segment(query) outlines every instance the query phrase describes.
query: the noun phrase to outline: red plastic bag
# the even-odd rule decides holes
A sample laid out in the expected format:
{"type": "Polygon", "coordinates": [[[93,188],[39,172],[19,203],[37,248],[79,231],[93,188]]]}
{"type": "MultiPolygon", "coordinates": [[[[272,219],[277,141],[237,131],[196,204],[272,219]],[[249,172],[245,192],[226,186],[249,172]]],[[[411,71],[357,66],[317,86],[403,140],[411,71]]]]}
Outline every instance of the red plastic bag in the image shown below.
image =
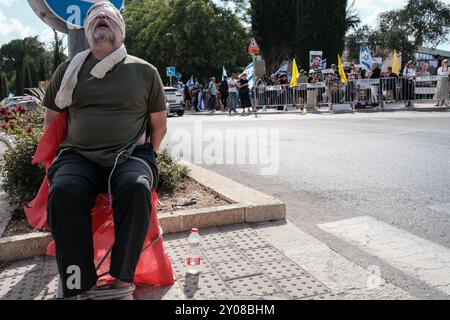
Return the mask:
{"type": "MultiPolygon", "coordinates": [[[[163,240],[160,236],[159,220],[157,214],[157,206],[158,200],[157,193],[152,189],[152,208],[150,226],[143,248],[147,248],[141,255],[135,274],[135,283],[139,284],[155,286],[168,286],[174,283],[173,269],[169,258],[164,250],[163,240]]],[[[98,271],[99,276],[109,272],[110,260],[110,256],[108,253],[114,242],[114,223],[107,195],[99,195],[95,206],[92,210],[92,223],[94,247],[94,260],[97,267],[102,260],[104,260],[98,271]]],[[[67,117],[66,113],[61,113],[52,123],[45,133],[41,140],[33,160],[33,164],[42,164],[47,172],[53,161],[56,151],[58,147],[63,141],[67,133],[67,117]]],[[[49,187],[47,178],[45,178],[35,199],[28,204],[24,209],[29,223],[35,228],[47,227],[47,216],[46,209],[49,191],[49,187]]],[[[55,255],[55,245],[53,241],[47,248],[47,254],[51,255],[55,255]]],[[[111,279],[107,277],[105,280],[111,279]]]]}

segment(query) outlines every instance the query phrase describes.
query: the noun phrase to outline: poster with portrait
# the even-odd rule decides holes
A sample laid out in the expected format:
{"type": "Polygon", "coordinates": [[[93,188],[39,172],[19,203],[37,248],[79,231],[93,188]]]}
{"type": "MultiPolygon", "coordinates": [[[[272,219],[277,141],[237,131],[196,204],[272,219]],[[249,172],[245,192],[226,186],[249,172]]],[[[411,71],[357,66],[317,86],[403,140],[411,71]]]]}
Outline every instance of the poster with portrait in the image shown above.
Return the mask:
{"type": "Polygon", "coordinates": [[[420,59],[422,60],[417,60],[417,67],[416,74],[418,77],[435,76],[437,75],[437,71],[439,67],[437,59],[420,59]]]}
{"type": "Polygon", "coordinates": [[[322,69],[323,68],[322,63],[323,52],[321,51],[310,51],[310,70],[314,70],[317,71],[322,69]]]}

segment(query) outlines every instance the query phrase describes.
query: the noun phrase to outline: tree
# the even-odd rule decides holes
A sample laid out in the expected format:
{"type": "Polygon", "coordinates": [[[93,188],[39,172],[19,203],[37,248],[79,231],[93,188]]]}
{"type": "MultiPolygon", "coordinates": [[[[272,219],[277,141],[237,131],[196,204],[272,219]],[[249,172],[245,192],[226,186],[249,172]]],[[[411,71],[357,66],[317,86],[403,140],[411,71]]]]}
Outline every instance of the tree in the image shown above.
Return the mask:
{"type": "Polygon", "coordinates": [[[7,82],[6,75],[2,72],[0,70],[0,100],[1,100],[6,97],[7,97],[9,92],[7,82]]]}
{"type": "Polygon", "coordinates": [[[298,1],[294,0],[275,1],[271,0],[251,0],[252,24],[252,32],[261,47],[262,53],[266,62],[267,70],[271,73],[277,70],[282,62],[287,59],[291,59],[295,52],[296,45],[295,41],[296,33],[296,16],[293,9],[298,1]]]}
{"type": "Polygon", "coordinates": [[[338,54],[343,52],[345,45],[345,36],[346,32],[350,26],[350,22],[347,18],[347,8],[348,0],[334,0],[331,5],[329,0],[297,0],[297,37],[297,52],[303,66],[306,66],[309,61],[309,50],[319,50],[323,51],[323,56],[328,59],[329,63],[336,63],[338,54]]]}
{"type": "Polygon", "coordinates": [[[226,66],[228,72],[237,72],[249,61],[245,50],[249,39],[243,26],[233,13],[226,9],[220,8],[211,1],[199,0],[144,0],[142,1],[130,1],[124,14],[127,28],[126,46],[129,53],[149,61],[161,71],[168,66],[173,66],[187,78],[193,74],[200,79],[207,79],[214,75],[218,77],[221,73],[222,65],[226,66]]]}
{"type": "Polygon", "coordinates": [[[1,62],[4,70],[14,71],[15,77],[15,84],[14,88],[16,95],[23,95],[24,83],[24,66],[25,58],[28,57],[35,59],[43,55],[45,51],[43,44],[39,42],[36,35],[36,37],[31,37],[13,40],[0,48],[0,56],[4,58],[1,62]]]}
{"type": "Polygon", "coordinates": [[[351,59],[356,60],[359,55],[359,49],[363,46],[369,46],[375,55],[386,58],[394,49],[402,53],[403,60],[410,60],[414,58],[414,54],[417,50],[419,46],[428,45],[436,46],[446,40],[447,35],[450,31],[450,6],[438,0],[409,0],[406,6],[400,9],[388,11],[379,15],[378,24],[375,28],[364,26],[347,35],[346,44],[351,59]]]}
{"type": "Polygon", "coordinates": [[[63,45],[63,36],[59,37],[57,31],[53,29],[54,34],[54,38],[51,44],[52,46],[53,59],[52,64],[52,72],[55,72],[57,68],[61,63],[67,59],[67,57],[64,53],[65,48],[63,45]]]}

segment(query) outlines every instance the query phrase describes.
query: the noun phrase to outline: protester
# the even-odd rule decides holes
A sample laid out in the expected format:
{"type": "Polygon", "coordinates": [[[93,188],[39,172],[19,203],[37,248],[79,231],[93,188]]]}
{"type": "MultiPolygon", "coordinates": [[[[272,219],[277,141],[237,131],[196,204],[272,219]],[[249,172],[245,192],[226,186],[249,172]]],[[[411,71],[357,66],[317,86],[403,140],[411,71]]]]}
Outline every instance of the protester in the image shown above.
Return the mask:
{"type": "Polygon", "coordinates": [[[245,115],[245,110],[247,107],[250,114],[251,110],[251,106],[250,93],[249,82],[247,79],[247,73],[245,72],[241,75],[241,79],[239,81],[239,95],[241,103],[241,107],[243,108],[243,112],[245,115]]]}
{"type": "Polygon", "coordinates": [[[440,106],[444,105],[448,106],[449,94],[450,87],[449,80],[449,60],[445,58],[442,62],[441,67],[439,67],[438,72],[438,76],[439,78],[437,86],[437,91],[436,95],[433,99],[438,101],[436,105],[436,106],[440,106]]]}
{"type": "Polygon", "coordinates": [[[238,103],[237,98],[238,100],[238,85],[236,81],[234,79],[232,75],[228,80],[229,95],[228,100],[228,107],[229,113],[233,112],[236,113],[236,108],[238,103]]]}
{"type": "Polygon", "coordinates": [[[406,65],[403,72],[402,91],[402,93],[403,99],[407,101],[407,105],[410,106],[412,105],[412,101],[415,97],[414,80],[416,76],[416,71],[415,64],[411,59],[406,65]]]}
{"type": "MultiPolygon", "coordinates": [[[[317,104],[317,89],[312,87],[307,86],[307,108],[311,109],[315,109],[317,104]]],[[[309,72],[309,76],[307,80],[307,83],[312,85],[318,82],[317,75],[315,71],[314,70],[310,70],[309,72]]]]}
{"type": "Polygon", "coordinates": [[[222,106],[222,110],[226,110],[227,108],[227,101],[229,97],[229,89],[228,80],[227,76],[224,76],[222,81],[220,85],[220,98],[222,106]]]}
{"type": "Polygon", "coordinates": [[[44,98],[46,129],[62,113],[67,112],[68,122],[67,138],[59,148],[57,157],[48,170],[49,194],[47,209],[48,224],[56,245],[56,258],[64,297],[71,297],[81,294],[122,294],[128,291],[127,299],[132,299],[133,283],[136,269],[150,225],[150,214],[152,210],[152,197],[150,190],[157,187],[158,176],[156,153],[166,133],[166,102],[163,84],[156,68],[141,59],[128,55],[124,45],[125,24],[121,14],[114,5],[104,1],[91,6],[85,21],[85,31],[90,49],[77,54],[71,61],[60,65],[53,76],[44,98]],[[95,206],[97,195],[108,191],[113,212],[115,235],[115,242],[111,252],[109,273],[116,281],[108,288],[98,288],[96,284],[98,277],[94,257],[91,210],[95,206]],[[74,275],[69,271],[74,265],[79,269],[77,285],[73,286],[70,278],[74,275]]]}
{"type": "Polygon", "coordinates": [[[192,97],[191,92],[188,86],[186,85],[184,86],[183,97],[186,111],[187,110],[191,110],[192,108],[192,97]]]}
{"type": "Polygon", "coordinates": [[[215,77],[212,77],[209,83],[208,87],[209,97],[207,105],[208,103],[208,111],[212,113],[216,111],[217,96],[217,92],[216,81],[215,77]]]}
{"type": "Polygon", "coordinates": [[[398,75],[392,72],[392,67],[388,67],[387,72],[385,75],[386,80],[385,80],[387,99],[389,101],[396,101],[397,99],[397,91],[398,75]]]}

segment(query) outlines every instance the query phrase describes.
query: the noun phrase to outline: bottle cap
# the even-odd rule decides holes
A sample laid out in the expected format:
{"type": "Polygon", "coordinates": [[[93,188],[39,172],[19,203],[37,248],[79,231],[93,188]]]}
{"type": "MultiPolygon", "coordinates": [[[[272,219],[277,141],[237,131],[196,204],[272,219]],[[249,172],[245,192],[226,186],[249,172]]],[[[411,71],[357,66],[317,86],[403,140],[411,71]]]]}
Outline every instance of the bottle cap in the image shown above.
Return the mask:
{"type": "Polygon", "coordinates": [[[198,233],[199,231],[199,229],[197,228],[192,228],[192,232],[194,233],[198,233]]]}

